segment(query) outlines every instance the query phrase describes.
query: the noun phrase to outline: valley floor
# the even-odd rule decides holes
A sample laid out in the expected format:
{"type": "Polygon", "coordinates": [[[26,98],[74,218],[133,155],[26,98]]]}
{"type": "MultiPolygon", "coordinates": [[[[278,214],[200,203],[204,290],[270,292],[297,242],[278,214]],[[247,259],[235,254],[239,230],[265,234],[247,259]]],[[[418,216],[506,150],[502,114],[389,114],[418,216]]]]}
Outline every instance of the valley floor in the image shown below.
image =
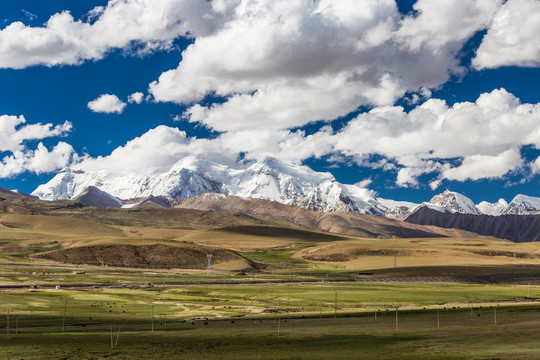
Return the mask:
{"type": "Polygon", "coordinates": [[[212,359],[450,359],[533,359],[540,357],[539,341],[537,334],[540,323],[540,287],[526,285],[432,284],[367,284],[322,282],[318,283],[228,286],[221,284],[120,288],[53,289],[5,289],[0,291],[0,358],[7,359],[212,359]]]}
{"type": "MultiPolygon", "coordinates": [[[[62,316],[49,317],[31,313],[11,313],[9,340],[6,334],[0,339],[0,358],[8,360],[29,359],[258,359],[491,359],[534,359],[540,356],[539,340],[536,334],[540,321],[539,304],[519,305],[512,304],[493,308],[489,306],[476,307],[472,312],[468,309],[439,309],[439,316],[436,309],[398,310],[397,329],[395,311],[380,312],[376,320],[372,313],[340,312],[336,318],[330,311],[320,317],[315,314],[279,313],[276,320],[273,313],[262,316],[239,316],[220,319],[183,320],[155,315],[153,332],[150,312],[129,317],[90,321],[88,316],[77,316],[75,308],[70,308],[66,321],[65,332],[62,332],[62,316]]],[[[6,314],[2,315],[4,332],[6,314]]]]}
{"type": "Polygon", "coordinates": [[[519,244],[481,237],[383,238],[333,234],[266,219],[230,213],[146,209],[129,211],[61,208],[49,211],[54,215],[0,214],[0,359],[229,359],[540,359],[538,331],[540,324],[540,248],[534,243],[519,244]],[[207,254],[214,254],[209,272],[207,254]]]}

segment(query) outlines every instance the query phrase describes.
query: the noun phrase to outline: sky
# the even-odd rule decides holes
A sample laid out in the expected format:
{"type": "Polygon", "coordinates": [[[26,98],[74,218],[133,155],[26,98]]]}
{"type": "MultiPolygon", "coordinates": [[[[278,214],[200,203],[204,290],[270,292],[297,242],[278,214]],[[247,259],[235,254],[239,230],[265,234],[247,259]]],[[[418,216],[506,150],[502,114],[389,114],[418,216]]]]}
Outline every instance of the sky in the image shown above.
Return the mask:
{"type": "Polygon", "coordinates": [[[151,0],[52,1],[24,0],[0,4],[0,186],[29,193],[67,166],[87,171],[152,168],[166,169],[185,156],[196,155],[237,168],[267,156],[310,166],[317,171],[331,172],[339,182],[370,188],[382,198],[422,202],[447,189],[461,192],[476,202],[512,198],[519,193],[540,197],[540,37],[540,0],[414,1],[370,0],[151,0]]]}

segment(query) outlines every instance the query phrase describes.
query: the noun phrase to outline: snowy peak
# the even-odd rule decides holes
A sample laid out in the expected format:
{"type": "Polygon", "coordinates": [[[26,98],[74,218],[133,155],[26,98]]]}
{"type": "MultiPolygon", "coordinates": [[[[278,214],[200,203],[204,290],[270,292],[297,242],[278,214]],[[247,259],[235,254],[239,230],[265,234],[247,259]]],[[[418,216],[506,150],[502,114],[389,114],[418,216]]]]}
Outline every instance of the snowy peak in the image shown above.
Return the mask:
{"type": "Polygon", "coordinates": [[[498,216],[502,214],[505,209],[507,208],[508,204],[505,200],[501,198],[497,202],[493,203],[488,203],[490,202],[483,201],[476,205],[477,209],[482,213],[486,215],[494,216],[498,216]]]}
{"type": "Polygon", "coordinates": [[[441,194],[437,195],[432,198],[429,203],[435,205],[446,208],[450,209],[455,212],[465,214],[480,214],[480,211],[476,207],[473,201],[467,197],[461,194],[447,190],[446,190],[441,194]]]}
{"type": "Polygon", "coordinates": [[[377,208],[377,203],[369,190],[350,185],[339,184],[330,173],[316,172],[308,167],[267,157],[243,169],[234,169],[202,158],[190,156],[181,159],[168,169],[142,169],[135,172],[107,171],[77,171],[66,169],[57,174],[49,183],[40,186],[35,190],[34,194],[45,200],[72,199],[90,187],[94,187],[116,198],[126,200],[147,198],[151,196],[172,199],[183,199],[209,193],[213,193],[243,197],[266,199],[317,211],[337,211],[346,212],[351,211],[372,214],[384,215],[383,211],[377,208]]]}
{"type": "Polygon", "coordinates": [[[419,206],[419,204],[403,201],[398,201],[387,199],[377,198],[379,205],[378,207],[384,211],[386,217],[394,219],[403,219],[410,214],[413,210],[419,206]]]}
{"type": "Polygon", "coordinates": [[[262,175],[262,174],[270,176],[295,179],[298,183],[311,184],[319,184],[328,180],[335,181],[333,175],[329,173],[317,172],[306,166],[302,165],[297,165],[293,163],[280,160],[270,157],[264,157],[263,159],[255,163],[248,168],[248,172],[253,175],[262,175]]]}
{"type": "Polygon", "coordinates": [[[504,215],[533,215],[540,214],[540,198],[534,197],[518,194],[508,205],[501,214],[504,215]]]}

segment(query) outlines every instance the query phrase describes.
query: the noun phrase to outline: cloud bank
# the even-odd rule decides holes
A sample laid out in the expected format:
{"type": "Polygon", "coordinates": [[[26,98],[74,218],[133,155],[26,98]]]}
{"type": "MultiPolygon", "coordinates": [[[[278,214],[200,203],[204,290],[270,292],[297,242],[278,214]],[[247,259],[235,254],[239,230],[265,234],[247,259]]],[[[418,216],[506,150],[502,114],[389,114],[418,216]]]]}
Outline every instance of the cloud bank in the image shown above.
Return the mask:
{"type": "Polygon", "coordinates": [[[170,49],[174,39],[180,36],[195,36],[213,31],[220,18],[227,14],[227,1],[221,0],[212,2],[193,0],[110,0],[105,7],[96,7],[90,13],[87,20],[76,19],[67,11],[55,14],[41,27],[27,26],[21,22],[15,22],[0,30],[0,68],[8,68],[21,69],[29,66],[40,65],[50,66],[61,65],[77,65],[89,60],[99,60],[115,49],[131,49],[136,47],[139,54],[146,54],[157,50],[170,49]]]}
{"type": "Polygon", "coordinates": [[[0,152],[7,153],[0,162],[0,178],[5,178],[15,176],[24,172],[30,172],[38,174],[54,171],[71,163],[74,159],[74,150],[72,146],[64,142],[60,142],[50,150],[40,141],[35,148],[31,148],[31,141],[54,137],[63,136],[69,133],[72,128],[72,124],[66,121],[63,125],[54,126],[51,124],[26,124],[26,119],[22,116],[12,116],[2,115],[0,118],[0,152]]]}
{"type": "Polygon", "coordinates": [[[192,105],[185,114],[193,122],[201,123],[217,131],[266,128],[283,129],[298,127],[317,120],[331,120],[349,113],[364,105],[390,105],[407,92],[417,92],[436,87],[447,81],[450,75],[464,71],[458,64],[457,56],[465,41],[477,31],[486,28],[501,2],[497,0],[485,0],[476,2],[450,1],[443,2],[419,1],[415,4],[416,15],[401,16],[394,0],[374,1],[279,1],[239,1],[234,12],[223,27],[208,35],[198,37],[182,54],[183,58],[177,68],[166,72],[150,85],[149,91],[157,101],[192,105]],[[203,106],[197,103],[209,95],[226,97],[226,103],[203,106]]]}
{"type": "Polygon", "coordinates": [[[481,94],[475,102],[461,102],[450,106],[444,100],[431,99],[408,112],[398,106],[381,106],[359,115],[337,132],[327,125],[307,136],[302,130],[245,130],[229,131],[213,139],[200,139],[187,136],[185,132],[175,128],[160,126],[116,149],[111,155],[82,161],[77,167],[88,170],[106,169],[124,171],[135,171],[139,168],[168,168],[184,156],[197,154],[219,162],[241,167],[236,161],[241,153],[248,159],[258,159],[264,156],[270,156],[299,163],[309,158],[326,156],[349,157],[362,166],[376,167],[395,173],[397,185],[406,187],[418,185],[418,177],[424,174],[431,174],[435,177],[430,186],[437,188],[443,179],[461,181],[503,177],[510,172],[529,166],[536,170],[539,164],[527,164],[520,154],[520,147],[531,145],[540,149],[540,104],[523,104],[513,95],[501,88],[488,93],[481,94]],[[375,163],[369,160],[374,153],[382,159],[375,163]]]}
{"type": "MultiPolygon", "coordinates": [[[[110,0],[106,7],[95,7],[85,19],[74,19],[69,12],[56,13],[41,27],[31,27],[17,21],[0,30],[0,68],[23,68],[31,66],[77,65],[85,61],[99,60],[115,49],[143,55],[160,50],[172,50],[174,40],[184,36],[194,41],[182,53],[182,59],[176,68],[165,71],[147,87],[149,95],[157,102],[172,102],[186,107],[178,126],[187,120],[219,133],[214,139],[193,138],[177,128],[160,126],[130,141],[107,156],[78,158],[76,166],[87,169],[113,169],[133,171],[140,167],[168,167],[185,155],[196,154],[235,166],[240,155],[248,159],[270,156],[297,162],[323,157],[353,159],[357,164],[393,172],[398,186],[417,186],[421,175],[431,174],[434,179],[430,185],[436,189],[444,179],[462,181],[501,177],[523,168],[538,173],[540,159],[528,164],[519,151],[524,146],[540,147],[540,104],[522,104],[518,98],[501,88],[480,95],[475,101],[450,104],[440,99],[430,99],[433,90],[443,85],[453,76],[464,76],[467,72],[504,66],[540,66],[540,4],[536,0],[416,1],[410,14],[401,14],[394,0],[110,0]],[[308,135],[301,127],[321,120],[329,123],[362,107],[370,108],[335,131],[329,124],[308,135]],[[460,54],[465,43],[480,31],[486,32],[471,64],[461,64],[460,54]],[[408,112],[395,105],[400,98],[418,106],[408,112]],[[221,102],[205,101],[220,96],[221,102]]],[[[73,149],[63,142],[50,151],[44,148],[27,149],[24,141],[65,134],[70,129],[38,124],[25,126],[11,118],[5,122],[13,133],[0,133],[0,150],[13,152],[3,162],[4,174],[13,174],[25,166],[34,173],[55,165],[62,166],[73,157],[73,149]],[[35,158],[44,166],[32,165],[35,158]]],[[[104,113],[122,113],[126,104],[115,95],[105,94],[87,104],[92,111],[104,113]]],[[[128,97],[128,103],[142,104],[145,94],[137,92],[128,97]]]]}

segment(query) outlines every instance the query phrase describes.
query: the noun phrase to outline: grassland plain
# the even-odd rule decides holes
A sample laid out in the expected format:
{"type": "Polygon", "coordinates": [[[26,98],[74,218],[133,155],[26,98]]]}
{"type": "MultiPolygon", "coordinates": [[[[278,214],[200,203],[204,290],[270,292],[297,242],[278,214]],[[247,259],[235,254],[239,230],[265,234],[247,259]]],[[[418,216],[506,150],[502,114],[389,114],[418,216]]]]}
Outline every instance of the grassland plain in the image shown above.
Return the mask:
{"type": "Polygon", "coordinates": [[[465,300],[463,293],[476,292],[477,303],[471,311],[465,303],[455,303],[448,308],[429,292],[424,295],[418,294],[419,288],[406,289],[404,297],[399,296],[407,286],[390,286],[386,294],[381,288],[371,287],[367,293],[356,292],[349,286],[335,288],[329,283],[330,288],[317,290],[318,296],[314,299],[302,290],[292,294],[292,287],[279,290],[273,287],[265,292],[278,294],[262,299],[254,293],[262,291],[261,287],[237,286],[238,290],[230,294],[228,287],[211,288],[83,291],[44,291],[37,300],[32,295],[19,292],[2,293],[2,301],[10,303],[10,337],[7,339],[7,313],[3,311],[0,326],[4,333],[0,340],[0,358],[5,359],[155,359],[159,358],[178,359],[351,359],[534,359],[540,356],[537,333],[540,322],[540,304],[520,302],[523,287],[491,287],[490,292],[483,291],[477,286],[445,286],[445,298],[452,297],[456,300],[465,300]],[[382,305],[375,320],[374,304],[367,301],[372,291],[384,297],[380,304],[399,306],[397,328],[395,308],[387,312],[382,305]],[[322,315],[313,309],[299,307],[307,303],[326,306],[322,315]],[[257,310],[273,308],[273,299],[278,299],[278,313],[262,313],[257,310]],[[334,290],[338,290],[338,310],[336,318],[333,307],[334,290]],[[491,297],[496,292],[502,303],[482,302],[491,297]],[[425,308],[417,302],[419,297],[424,302],[436,304],[425,308]],[[64,333],[63,328],[65,298],[67,302],[64,333]],[[154,320],[152,326],[152,307],[154,303],[154,320]],[[196,314],[214,316],[208,319],[196,314]]]}
{"type": "Polygon", "coordinates": [[[540,358],[537,334],[540,323],[540,250],[535,243],[518,244],[487,238],[443,238],[379,239],[327,233],[268,219],[260,219],[240,214],[203,213],[194,211],[134,210],[130,211],[61,208],[46,214],[0,214],[0,332],[0,359],[158,359],[330,359],[471,359],[540,358]],[[155,244],[197,250],[202,258],[197,268],[153,268],[151,261],[136,268],[111,266],[105,257],[94,257],[103,267],[71,260],[70,264],[43,260],[40,255],[69,249],[119,245],[146,246],[155,244]],[[206,275],[206,254],[213,249],[224,249],[241,257],[243,261],[213,263],[211,278],[206,275]],[[479,284],[447,283],[486,275],[499,276],[508,284],[479,284]],[[422,283],[428,277],[439,277],[442,281],[422,283]],[[111,345],[111,325],[113,330],[113,349],[111,345]],[[396,331],[396,308],[399,321],[396,331]]]}
{"type": "MultiPolygon", "coordinates": [[[[536,287],[505,285],[413,284],[344,284],[323,283],[299,285],[259,285],[158,287],[142,289],[41,290],[3,290],[0,307],[10,309],[10,338],[0,337],[0,359],[131,359],[135,358],[208,359],[219,357],[225,359],[466,359],[533,359],[538,357],[538,339],[534,335],[540,322],[540,312],[536,300],[540,294],[536,287]],[[113,342],[119,341],[115,348],[111,348],[111,326],[113,331],[113,342]],[[375,299],[377,297],[378,319],[374,319],[375,299]],[[396,332],[395,307],[400,315],[396,332]],[[154,312],[154,332],[152,332],[152,304],[154,312]],[[472,312],[469,307],[470,295],[474,302],[472,312]],[[267,312],[275,307],[277,314],[267,312]],[[527,294],[532,302],[527,304],[527,294]]],[[[5,310],[1,315],[0,329],[7,335],[7,314],[5,310]]]]}

